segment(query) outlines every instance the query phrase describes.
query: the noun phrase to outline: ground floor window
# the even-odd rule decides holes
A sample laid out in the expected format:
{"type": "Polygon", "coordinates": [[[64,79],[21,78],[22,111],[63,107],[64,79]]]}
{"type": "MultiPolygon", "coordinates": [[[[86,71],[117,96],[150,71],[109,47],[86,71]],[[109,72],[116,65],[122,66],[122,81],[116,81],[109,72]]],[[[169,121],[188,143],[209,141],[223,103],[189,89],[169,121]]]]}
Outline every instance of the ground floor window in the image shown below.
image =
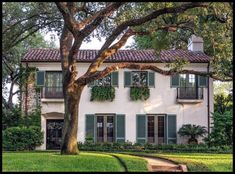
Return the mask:
{"type": "Polygon", "coordinates": [[[164,127],[165,123],[164,116],[154,116],[150,115],[148,116],[147,117],[147,125],[148,123],[147,132],[148,137],[147,141],[148,143],[159,144],[163,144],[164,142],[164,138],[166,133],[165,132],[165,125],[164,127]]]}
{"type": "Polygon", "coordinates": [[[136,121],[137,119],[136,127],[137,127],[136,131],[136,135],[137,143],[141,143],[162,144],[176,143],[176,115],[158,114],[137,114],[136,121]]]}
{"type": "Polygon", "coordinates": [[[86,117],[86,124],[85,128],[86,132],[86,136],[85,140],[87,141],[98,142],[124,142],[125,140],[125,115],[123,114],[87,114],[86,117]]]}
{"type": "Polygon", "coordinates": [[[114,142],[114,116],[97,116],[97,122],[96,126],[97,132],[97,142],[114,142]]]}

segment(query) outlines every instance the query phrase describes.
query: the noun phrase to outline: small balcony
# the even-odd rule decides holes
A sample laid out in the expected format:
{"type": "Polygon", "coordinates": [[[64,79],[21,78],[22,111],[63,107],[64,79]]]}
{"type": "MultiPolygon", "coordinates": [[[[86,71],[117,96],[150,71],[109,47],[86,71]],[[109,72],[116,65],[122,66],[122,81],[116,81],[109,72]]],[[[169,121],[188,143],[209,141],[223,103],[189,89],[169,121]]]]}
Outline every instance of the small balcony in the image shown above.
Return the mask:
{"type": "Polygon", "coordinates": [[[177,90],[177,102],[180,103],[199,103],[203,101],[203,89],[202,87],[198,88],[192,87],[178,87],[177,90]]]}
{"type": "Polygon", "coordinates": [[[55,99],[63,99],[63,88],[61,87],[45,87],[44,90],[44,96],[43,94],[42,98],[55,99]]]}

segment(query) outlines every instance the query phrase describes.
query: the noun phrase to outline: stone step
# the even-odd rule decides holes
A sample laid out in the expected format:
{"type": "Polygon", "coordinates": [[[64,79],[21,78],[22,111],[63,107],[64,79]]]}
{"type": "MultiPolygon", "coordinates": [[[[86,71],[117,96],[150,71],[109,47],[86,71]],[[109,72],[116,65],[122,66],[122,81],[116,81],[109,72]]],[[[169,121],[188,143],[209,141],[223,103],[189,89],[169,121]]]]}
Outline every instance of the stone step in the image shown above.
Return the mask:
{"type": "Polygon", "coordinates": [[[153,172],[184,172],[181,170],[161,170],[156,169],[156,170],[151,171],[153,172]]]}
{"type": "Polygon", "coordinates": [[[177,165],[173,166],[163,166],[155,165],[151,165],[151,168],[153,172],[182,172],[181,168],[179,168],[181,167],[177,165]]]}

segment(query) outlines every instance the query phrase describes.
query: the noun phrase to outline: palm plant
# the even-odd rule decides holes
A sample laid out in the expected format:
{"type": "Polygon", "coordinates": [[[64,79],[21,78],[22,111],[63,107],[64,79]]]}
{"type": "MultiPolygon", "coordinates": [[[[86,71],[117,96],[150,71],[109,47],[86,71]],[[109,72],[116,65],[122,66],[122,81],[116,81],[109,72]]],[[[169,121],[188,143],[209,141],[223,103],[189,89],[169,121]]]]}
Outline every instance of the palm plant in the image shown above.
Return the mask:
{"type": "Polygon", "coordinates": [[[198,142],[197,138],[201,136],[205,136],[203,135],[207,133],[206,127],[198,125],[184,124],[186,125],[184,125],[179,129],[178,134],[181,136],[186,136],[190,137],[188,141],[189,144],[194,143],[198,143],[198,142]]]}

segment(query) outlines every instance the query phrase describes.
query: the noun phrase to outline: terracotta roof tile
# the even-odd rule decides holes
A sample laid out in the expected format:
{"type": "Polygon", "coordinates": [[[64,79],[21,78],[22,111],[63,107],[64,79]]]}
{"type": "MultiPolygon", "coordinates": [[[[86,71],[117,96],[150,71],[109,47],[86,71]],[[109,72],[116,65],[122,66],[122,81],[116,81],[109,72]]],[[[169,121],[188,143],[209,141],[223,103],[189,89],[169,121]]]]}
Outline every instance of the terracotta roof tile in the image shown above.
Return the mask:
{"type": "MultiPolygon", "coordinates": [[[[190,62],[201,63],[208,62],[211,58],[204,53],[202,52],[194,52],[187,50],[177,49],[179,50],[163,50],[160,52],[160,56],[156,55],[156,54],[154,50],[120,50],[105,61],[106,62],[147,62],[145,63],[152,62],[170,62],[174,61],[177,57],[189,60],[190,62]]],[[[24,56],[21,61],[24,62],[59,62],[60,60],[60,53],[58,49],[43,49],[39,48],[41,49],[30,49],[24,56]]],[[[98,53],[98,50],[79,50],[77,58],[78,63],[79,62],[89,62],[93,61],[95,57],[98,53]]]]}

